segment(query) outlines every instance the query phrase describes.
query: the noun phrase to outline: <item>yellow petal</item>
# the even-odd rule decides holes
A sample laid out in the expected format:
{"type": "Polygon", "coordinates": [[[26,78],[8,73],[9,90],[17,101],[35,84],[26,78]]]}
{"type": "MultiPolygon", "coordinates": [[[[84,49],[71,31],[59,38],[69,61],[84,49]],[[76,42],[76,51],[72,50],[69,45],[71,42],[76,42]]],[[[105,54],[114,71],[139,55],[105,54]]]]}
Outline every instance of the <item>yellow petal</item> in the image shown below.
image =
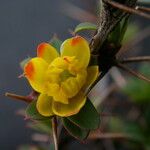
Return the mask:
{"type": "Polygon", "coordinates": [[[58,52],[57,51],[54,47],[47,43],[42,43],[38,45],[37,52],[37,56],[44,59],[47,63],[51,63],[55,58],[59,56],[58,52]]]}
{"type": "Polygon", "coordinates": [[[56,58],[50,65],[50,67],[57,67],[63,69],[67,69],[67,65],[68,66],[67,62],[65,62],[65,60],[60,57],[56,58]]]}
{"type": "Polygon", "coordinates": [[[61,83],[61,86],[63,90],[66,94],[68,98],[74,97],[78,92],[80,90],[79,87],[77,79],[75,77],[71,77],[69,78],[65,81],[61,83]]]}
{"type": "Polygon", "coordinates": [[[44,60],[41,58],[36,57],[32,59],[25,65],[24,69],[24,73],[30,84],[34,90],[37,90],[35,91],[42,93],[40,92],[44,92],[44,88],[45,76],[46,71],[48,67],[48,63],[44,60]]]}
{"type": "Polygon", "coordinates": [[[68,97],[64,92],[62,88],[56,83],[48,83],[46,84],[47,92],[48,96],[52,96],[54,101],[59,102],[66,104],[68,104],[68,97]]]}
{"type": "Polygon", "coordinates": [[[99,74],[99,71],[98,66],[91,66],[87,68],[87,77],[86,82],[84,86],[86,88],[92,85],[93,82],[94,84],[94,82],[97,78],[99,74]]]}
{"type": "Polygon", "coordinates": [[[52,109],[55,114],[59,116],[65,117],[73,115],[78,113],[80,110],[84,105],[86,101],[86,98],[83,93],[80,92],[79,94],[74,97],[70,99],[69,100],[69,104],[63,104],[58,102],[54,102],[52,106],[52,109]]]}
{"type": "Polygon", "coordinates": [[[61,87],[60,87],[59,91],[56,91],[56,92],[53,96],[54,101],[63,103],[64,104],[68,104],[68,97],[65,93],[61,87]]]}
{"type": "Polygon", "coordinates": [[[41,115],[46,116],[52,116],[54,114],[52,110],[52,101],[53,103],[52,97],[50,97],[44,94],[40,94],[40,96],[38,98],[36,105],[38,111],[41,115]]]}
{"type": "Polygon", "coordinates": [[[61,56],[75,56],[76,60],[77,58],[78,60],[81,68],[82,67],[86,68],[88,66],[90,58],[90,49],[87,41],[83,38],[79,36],[78,36],[65,40],[61,46],[61,56]]]}

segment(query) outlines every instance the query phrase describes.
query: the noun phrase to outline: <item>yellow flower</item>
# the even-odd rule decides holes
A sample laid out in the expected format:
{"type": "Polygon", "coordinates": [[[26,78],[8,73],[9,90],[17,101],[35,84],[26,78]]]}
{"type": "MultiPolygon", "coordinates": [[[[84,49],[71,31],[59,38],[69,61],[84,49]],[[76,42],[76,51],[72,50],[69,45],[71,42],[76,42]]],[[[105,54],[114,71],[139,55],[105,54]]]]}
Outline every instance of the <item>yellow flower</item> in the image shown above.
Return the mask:
{"type": "Polygon", "coordinates": [[[38,46],[37,51],[37,57],[33,58],[25,65],[24,69],[24,73],[29,82],[33,89],[40,93],[37,102],[36,106],[39,113],[44,116],[49,116],[56,115],[65,117],[73,115],[79,112],[84,105],[86,101],[86,97],[84,94],[85,90],[94,82],[98,74],[98,66],[92,66],[88,67],[90,59],[90,51],[89,46],[86,40],[79,36],[78,36],[65,40],[60,49],[60,55],[53,46],[47,43],[42,43],[38,46]]]}

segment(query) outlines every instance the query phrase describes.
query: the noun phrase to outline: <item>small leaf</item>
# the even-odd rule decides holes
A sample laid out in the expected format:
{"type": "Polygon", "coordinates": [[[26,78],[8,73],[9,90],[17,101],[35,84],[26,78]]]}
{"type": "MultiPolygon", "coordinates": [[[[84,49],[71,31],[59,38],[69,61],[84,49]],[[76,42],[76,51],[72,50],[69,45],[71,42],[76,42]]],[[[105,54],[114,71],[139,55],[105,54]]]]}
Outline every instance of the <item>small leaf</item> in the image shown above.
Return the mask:
{"type": "Polygon", "coordinates": [[[99,127],[100,121],[100,117],[97,111],[89,99],[87,99],[86,103],[83,108],[82,108],[78,114],[68,117],[69,120],[81,128],[86,129],[97,129],[99,127]]]}
{"type": "Polygon", "coordinates": [[[118,24],[110,34],[109,33],[108,41],[112,43],[116,46],[119,46],[120,44],[120,29],[121,31],[120,27],[121,29],[121,25],[119,22],[118,24]]]}
{"type": "Polygon", "coordinates": [[[83,22],[85,23],[79,23],[81,24],[77,25],[74,31],[75,33],[86,30],[96,30],[97,28],[97,26],[95,24],[87,22],[83,22]]]}
{"type": "Polygon", "coordinates": [[[78,139],[83,140],[88,136],[89,132],[89,130],[82,129],[77,126],[70,121],[66,118],[64,118],[62,119],[63,123],[63,124],[67,131],[74,137],[78,139]]]}
{"type": "Polygon", "coordinates": [[[56,37],[53,37],[50,43],[53,47],[55,47],[58,52],[60,53],[60,47],[62,43],[63,42],[56,37]]]}
{"type": "Polygon", "coordinates": [[[121,25],[120,38],[119,36],[120,42],[119,43],[121,44],[123,40],[124,36],[126,32],[127,31],[129,18],[126,18],[121,21],[121,25]]]}
{"type": "Polygon", "coordinates": [[[36,120],[43,120],[50,119],[50,117],[45,117],[40,114],[39,113],[36,108],[36,101],[33,101],[33,102],[29,104],[26,110],[26,114],[28,118],[36,120]]]}
{"type": "Polygon", "coordinates": [[[29,57],[20,62],[20,65],[21,69],[24,69],[25,64],[27,64],[30,60],[32,58],[29,57]]]}

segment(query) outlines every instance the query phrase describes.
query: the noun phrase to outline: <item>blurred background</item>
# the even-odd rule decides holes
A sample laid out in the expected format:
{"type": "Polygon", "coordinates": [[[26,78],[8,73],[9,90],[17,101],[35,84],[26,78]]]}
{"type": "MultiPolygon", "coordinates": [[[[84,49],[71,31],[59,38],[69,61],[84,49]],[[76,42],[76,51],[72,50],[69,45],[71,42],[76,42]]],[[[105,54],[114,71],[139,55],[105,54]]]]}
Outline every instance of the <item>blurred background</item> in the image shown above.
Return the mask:
{"type": "MultiPolygon", "coordinates": [[[[22,102],[14,101],[4,96],[5,92],[12,92],[21,95],[27,95],[31,90],[24,78],[18,79],[18,77],[22,72],[19,63],[25,58],[35,56],[36,52],[36,46],[41,42],[50,40],[55,33],[62,40],[72,36],[68,30],[73,30],[78,23],[87,21],[95,23],[97,22],[96,17],[99,10],[97,6],[98,1],[96,0],[48,0],[0,0],[0,49],[1,53],[0,58],[0,117],[0,150],[17,150],[20,145],[37,144],[37,142],[33,142],[31,135],[35,132],[31,129],[27,128],[26,122],[22,116],[17,115],[17,111],[22,108],[26,108],[26,104],[22,102]]],[[[149,25],[150,21],[138,16],[132,16],[132,26],[130,32],[132,31],[136,35],[135,46],[131,41],[128,50],[131,50],[124,56],[146,55],[150,55],[149,46],[149,37],[150,32],[149,25]]],[[[71,138],[70,144],[72,146],[63,149],[76,149],[78,148],[83,150],[98,149],[102,148],[107,150],[122,149],[132,150],[133,142],[131,147],[121,147],[115,140],[115,144],[110,140],[99,141],[96,137],[96,142],[89,142],[85,143],[77,142],[71,138]],[[106,145],[110,145],[110,147],[106,147],[106,145]]],[[[122,111],[116,107],[107,106],[103,101],[102,105],[104,109],[99,109],[99,111],[106,111],[111,114],[112,113],[120,114],[125,112],[118,112],[122,111]],[[118,109],[116,113],[112,108],[118,109]]],[[[98,109],[102,99],[98,100],[100,93],[95,87],[95,99],[94,103],[98,109]]],[[[111,125],[111,122],[116,123],[115,126],[122,123],[110,119],[111,116],[103,121],[112,127],[108,128],[113,130],[114,125],[111,125]]],[[[118,91],[118,95],[113,93],[115,100],[120,98],[127,100],[126,96],[122,96],[118,91]]],[[[123,84],[119,86],[129,85],[121,74],[121,81],[115,81],[123,84]]],[[[108,79],[107,77],[102,81],[104,85],[100,88],[103,90],[106,83],[108,83],[108,79]]],[[[107,92],[103,99],[108,99],[109,91],[106,85],[107,92]]],[[[135,110],[134,112],[138,110],[141,105],[135,106],[132,100],[132,105],[134,105],[135,110]]],[[[130,96],[132,94],[126,90],[122,91],[130,96]]],[[[139,111],[144,110],[145,106],[143,103],[139,111]]],[[[150,87],[148,86],[147,94],[149,97],[150,87]]],[[[137,89],[140,91],[129,90],[137,93],[141,91],[141,89],[137,89]]],[[[136,85],[138,88],[143,82],[136,85]]],[[[133,68],[137,68],[137,66],[132,66],[133,68]]],[[[150,70],[148,66],[146,70],[150,70]]],[[[145,146],[150,149],[150,146],[145,146]]],[[[99,88],[100,84],[96,86],[99,88]]],[[[125,142],[121,145],[127,144],[125,142]]],[[[131,107],[131,104],[127,105],[131,107]]],[[[123,129],[123,126],[119,127],[123,129]]],[[[112,72],[117,72],[112,70],[112,72]]],[[[150,104],[146,102],[146,104],[150,104]]]]}

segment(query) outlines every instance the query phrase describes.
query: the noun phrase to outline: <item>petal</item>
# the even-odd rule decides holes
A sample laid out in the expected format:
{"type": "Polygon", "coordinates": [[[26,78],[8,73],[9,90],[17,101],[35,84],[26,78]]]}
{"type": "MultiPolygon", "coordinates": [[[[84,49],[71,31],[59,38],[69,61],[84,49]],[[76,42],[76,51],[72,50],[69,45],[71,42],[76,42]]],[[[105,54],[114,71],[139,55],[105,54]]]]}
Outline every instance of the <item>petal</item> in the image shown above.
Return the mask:
{"type": "Polygon", "coordinates": [[[57,91],[53,97],[54,99],[54,101],[63,103],[64,104],[68,104],[68,97],[65,93],[61,87],[60,87],[59,91],[57,91]]]}
{"type": "Polygon", "coordinates": [[[69,104],[64,104],[57,102],[53,102],[52,109],[55,114],[59,116],[65,117],[73,115],[78,113],[80,110],[84,105],[86,101],[86,98],[84,94],[80,92],[79,94],[74,97],[70,99],[69,100],[69,104]]]}
{"type": "Polygon", "coordinates": [[[80,67],[84,67],[86,68],[88,66],[90,58],[90,49],[87,41],[83,38],[79,36],[78,36],[65,40],[61,46],[61,56],[75,56],[78,60],[80,64],[80,67]]]}
{"type": "Polygon", "coordinates": [[[41,58],[36,57],[32,59],[25,65],[24,69],[24,73],[29,82],[34,90],[37,90],[35,91],[42,93],[40,92],[44,92],[44,88],[45,76],[46,71],[48,67],[48,63],[46,61],[41,58]]]}
{"type": "Polygon", "coordinates": [[[54,47],[47,43],[42,43],[38,45],[37,52],[37,56],[44,59],[47,63],[51,63],[55,58],[59,56],[58,52],[57,51],[54,47]]]}
{"type": "Polygon", "coordinates": [[[65,81],[61,83],[61,86],[63,90],[66,94],[68,98],[74,97],[78,92],[80,90],[79,87],[78,83],[76,78],[72,77],[69,78],[65,81]]]}
{"type": "Polygon", "coordinates": [[[52,110],[52,101],[53,103],[52,97],[50,97],[44,94],[40,94],[40,96],[38,98],[36,105],[38,111],[41,115],[46,116],[50,116],[54,115],[53,111],[52,110]]]}
{"type": "Polygon", "coordinates": [[[86,88],[92,85],[93,83],[97,78],[99,74],[99,70],[98,66],[91,66],[87,68],[87,77],[86,82],[84,86],[86,88]]]}
{"type": "Polygon", "coordinates": [[[68,104],[68,97],[64,92],[63,90],[58,84],[54,83],[48,83],[47,86],[47,92],[49,96],[52,96],[54,101],[59,102],[66,104],[68,104]]]}

